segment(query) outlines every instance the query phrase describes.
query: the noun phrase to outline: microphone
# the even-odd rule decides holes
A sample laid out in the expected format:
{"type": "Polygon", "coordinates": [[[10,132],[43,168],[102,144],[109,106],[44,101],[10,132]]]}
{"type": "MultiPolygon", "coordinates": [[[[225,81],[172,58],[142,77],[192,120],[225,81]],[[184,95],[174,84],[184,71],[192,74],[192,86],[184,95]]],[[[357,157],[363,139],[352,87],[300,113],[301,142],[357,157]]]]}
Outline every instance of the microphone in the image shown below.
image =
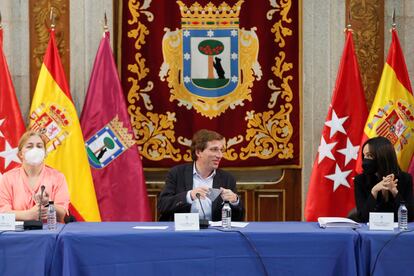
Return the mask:
{"type": "Polygon", "coordinates": [[[196,193],[196,197],[198,198],[199,202],[203,215],[203,219],[199,219],[199,224],[201,229],[205,229],[209,227],[209,223],[206,219],[205,213],[201,202],[200,195],[199,193],[196,193]]]}
{"type": "Polygon", "coordinates": [[[46,186],[42,185],[41,188],[40,200],[39,211],[39,215],[38,220],[32,220],[24,221],[24,222],[23,226],[24,230],[41,230],[43,227],[43,223],[41,217],[41,207],[43,199],[43,194],[46,186]]]}
{"type": "Polygon", "coordinates": [[[45,188],[44,184],[43,186],[42,184],[41,189],[40,199],[39,210],[39,221],[43,220],[42,219],[41,216],[41,208],[43,200],[43,195],[45,188]]]}

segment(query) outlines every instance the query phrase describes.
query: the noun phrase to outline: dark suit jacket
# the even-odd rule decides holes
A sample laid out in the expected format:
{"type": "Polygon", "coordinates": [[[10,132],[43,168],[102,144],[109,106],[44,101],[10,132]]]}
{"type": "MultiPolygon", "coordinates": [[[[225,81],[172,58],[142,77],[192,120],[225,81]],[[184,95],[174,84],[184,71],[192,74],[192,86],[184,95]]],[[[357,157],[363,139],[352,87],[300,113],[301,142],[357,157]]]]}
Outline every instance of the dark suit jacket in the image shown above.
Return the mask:
{"type": "Polygon", "coordinates": [[[395,199],[390,192],[389,196],[389,200],[385,202],[382,192],[378,192],[377,199],[375,199],[371,193],[371,189],[381,180],[374,175],[368,175],[363,173],[354,177],[354,183],[355,199],[358,215],[358,220],[361,222],[369,222],[369,212],[394,212],[394,220],[397,221],[398,217],[398,209],[401,201],[405,201],[405,204],[408,210],[408,217],[409,221],[413,221],[414,215],[412,179],[411,175],[401,171],[397,177],[398,180],[397,185],[398,193],[395,199]]]}
{"type": "MultiPolygon", "coordinates": [[[[186,196],[188,191],[193,189],[193,163],[190,164],[184,164],[173,167],[169,172],[167,176],[165,186],[159,197],[158,204],[158,210],[160,214],[159,221],[174,221],[174,213],[191,213],[191,204],[187,203],[186,196]]],[[[218,188],[222,187],[227,189],[231,189],[234,193],[237,193],[236,182],[233,176],[223,170],[217,169],[216,174],[213,179],[213,188],[218,188]]],[[[212,221],[221,221],[221,212],[223,201],[220,196],[212,202],[212,221]]],[[[236,207],[231,204],[230,205],[232,209],[232,220],[237,221],[243,220],[244,216],[244,211],[241,199],[236,207]]]]}

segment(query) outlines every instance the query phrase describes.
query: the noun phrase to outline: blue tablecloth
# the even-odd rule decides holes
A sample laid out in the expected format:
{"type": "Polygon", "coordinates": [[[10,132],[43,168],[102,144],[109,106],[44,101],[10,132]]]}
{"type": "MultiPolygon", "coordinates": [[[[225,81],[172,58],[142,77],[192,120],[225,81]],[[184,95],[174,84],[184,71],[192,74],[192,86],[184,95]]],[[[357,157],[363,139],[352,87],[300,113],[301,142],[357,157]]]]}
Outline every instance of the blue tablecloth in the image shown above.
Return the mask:
{"type": "Polygon", "coordinates": [[[64,225],[58,225],[58,231],[42,230],[34,230],[22,232],[2,232],[0,235],[0,275],[49,275],[53,259],[56,242],[58,234],[62,229],[64,225]]]}
{"type": "MultiPolygon", "coordinates": [[[[316,223],[288,222],[251,223],[237,232],[223,232],[213,229],[185,232],[176,232],[172,223],[151,223],[120,222],[116,223],[72,223],[65,226],[60,225],[58,231],[41,230],[20,232],[6,232],[0,234],[0,275],[178,275],[264,275],[259,255],[269,275],[369,275],[374,271],[373,275],[413,275],[414,261],[414,232],[384,231],[369,231],[365,225],[356,231],[344,228],[328,229],[320,229],[316,223]],[[131,228],[137,225],[168,225],[168,230],[140,230],[131,228]]],[[[414,223],[409,223],[409,229],[414,231],[414,223]]]]}
{"type": "Polygon", "coordinates": [[[256,249],[270,275],[357,275],[357,266],[358,234],[350,229],[320,229],[316,223],[287,222],[252,223],[236,232],[222,232],[212,229],[175,233],[173,223],[157,223],[157,225],[169,225],[168,230],[138,230],[131,227],[138,225],[154,225],[154,223],[141,223],[121,222],[119,223],[72,223],[66,226],[58,237],[53,268],[53,275],[263,275],[263,268],[259,259],[246,238],[247,238],[256,249]]]}
{"type": "Polygon", "coordinates": [[[382,275],[386,276],[391,275],[414,275],[414,231],[414,223],[409,223],[409,231],[405,232],[401,232],[396,229],[393,231],[369,231],[366,225],[357,231],[361,234],[360,238],[361,242],[359,262],[359,275],[373,275],[378,276],[382,275]]]}

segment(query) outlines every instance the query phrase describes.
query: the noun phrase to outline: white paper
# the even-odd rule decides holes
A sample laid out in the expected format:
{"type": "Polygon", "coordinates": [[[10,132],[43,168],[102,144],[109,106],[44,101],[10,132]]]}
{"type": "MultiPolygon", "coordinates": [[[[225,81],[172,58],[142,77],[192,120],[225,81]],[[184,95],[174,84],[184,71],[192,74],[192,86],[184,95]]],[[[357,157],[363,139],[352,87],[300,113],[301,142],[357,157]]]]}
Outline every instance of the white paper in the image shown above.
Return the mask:
{"type": "Polygon", "coordinates": [[[168,226],[134,226],[133,229],[151,230],[164,230],[168,228],[168,226]]]}
{"type": "MultiPolygon", "coordinates": [[[[393,229],[398,228],[398,222],[394,222],[393,227],[395,228],[393,229]]],[[[369,227],[369,222],[367,222],[367,226],[369,227]]]]}
{"type": "Polygon", "coordinates": [[[175,212],[174,217],[175,230],[178,231],[198,230],[200,229],[199,224],[199,213],[176,213],[175,212]]]}
{"type": "Polygon", "coordinates": [[[14,231],[15,229],[15,214],[9,213],[2,213],[4,214],[0,214],[0,231],[14,231]]]}
{"type": "Polygon", "coordinates": [[[321,228],[341,227],[354,228],[359,228],[360,226],[360,224],[350,219],[342,217],[319,217],[318,220],[318,222],[321,228]]]}
{"type": "Polygon", "coordinates": [[[394,229],[394,213],[371,212],[370,212],[369,215],[369,229],[372,230],[380,230],[393,231],[394,229]]]}
{"type": "Polygon", "coordinates": [[[221,194],[221,190],[219,189],[213,188],[209,188],[209,190],[207,194],[207,196],[211,201],[212,202],[221,194]]]}
{"type": "MultiPolygon", "coordinates": [[[[236,222],[232,221],[231,223],[231,227],[239,228],[243,228],[247,226],[250,223],[246,222],[236,222]]],[[[222,221],[211,221],[209,222],[210,226],[217,227],[221,227],[222,225],[222,221]]]]}

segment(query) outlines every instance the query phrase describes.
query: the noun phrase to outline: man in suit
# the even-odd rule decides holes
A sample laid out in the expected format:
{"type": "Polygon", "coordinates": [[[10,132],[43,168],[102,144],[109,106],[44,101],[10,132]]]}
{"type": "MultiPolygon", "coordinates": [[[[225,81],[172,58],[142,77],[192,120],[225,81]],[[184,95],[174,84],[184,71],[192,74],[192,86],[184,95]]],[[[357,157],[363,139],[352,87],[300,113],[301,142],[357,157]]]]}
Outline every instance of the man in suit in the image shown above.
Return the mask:
{"type": "Polygon", "coordinates": [[[160,213],[159,221],[170,221],[174,220],[174,213],[199,213],[201,219],[204,219],[203,208],[205,215],[205,219],[215,221],[221,221],[221,210],[224,201],[229,201],[232,209],[232,220],[237,221],[243,220],[244,214],[244,210],[241,201],[237,194],[236,182],[233,176],[226,172],[218,168],[221,159],[223,155],[225,141],[223,136],[214,131],[203,129],[195,133],[192,140],[191,151],[193,163],[179,165],[172,168],[167,175],[165,186],[159,197],[158,204],[158,209],[160,213]],[[213,202],[207,196],[211,188],[220,189],[221,193],[213,202]]]}

